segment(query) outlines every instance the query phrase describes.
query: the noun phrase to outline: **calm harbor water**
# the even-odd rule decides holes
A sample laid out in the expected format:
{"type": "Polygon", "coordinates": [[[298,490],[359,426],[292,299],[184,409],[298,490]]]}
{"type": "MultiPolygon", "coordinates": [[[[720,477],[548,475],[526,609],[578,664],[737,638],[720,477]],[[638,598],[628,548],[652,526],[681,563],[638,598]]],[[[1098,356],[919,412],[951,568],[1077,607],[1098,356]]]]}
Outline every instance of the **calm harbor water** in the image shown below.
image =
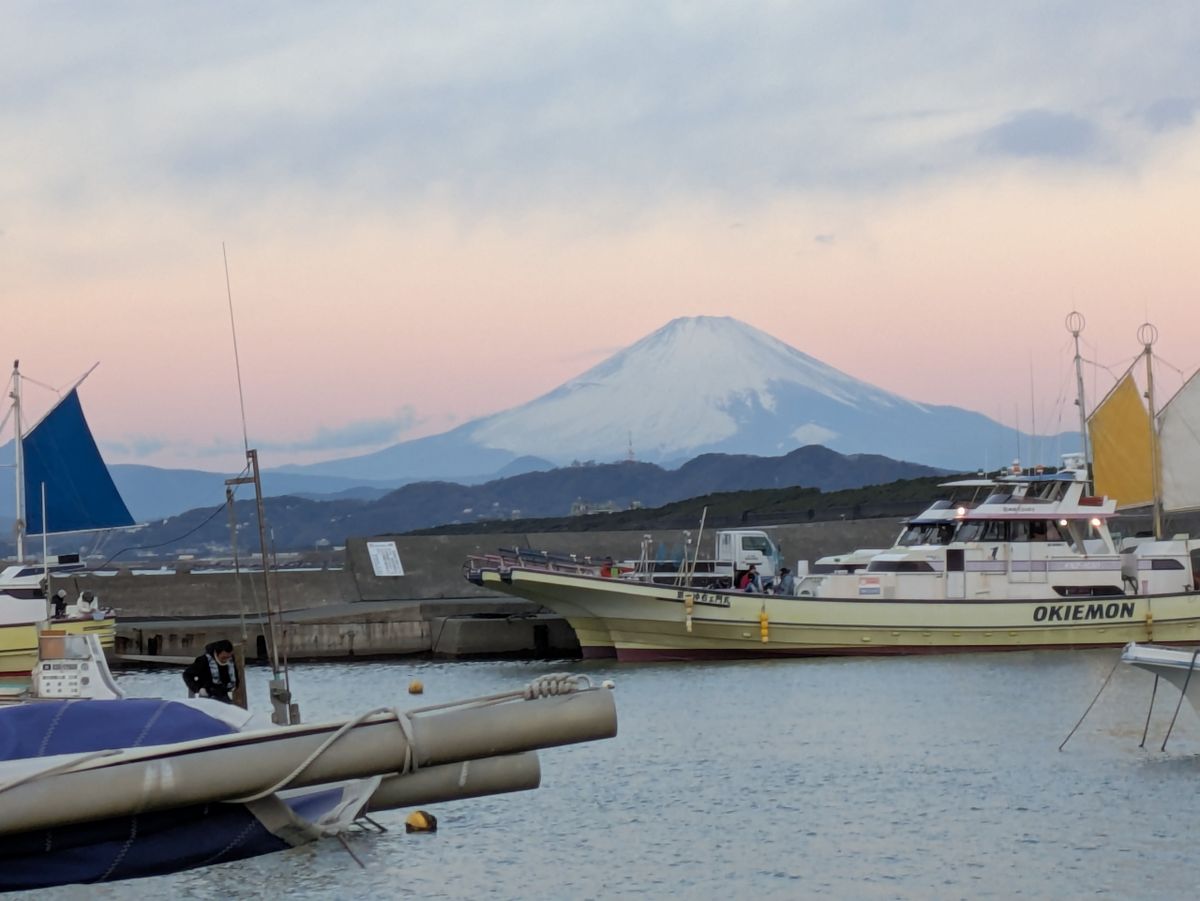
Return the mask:
{"type": "MultiPolygon", "coordinates": [[[[158,878],[36,893],[46,898],[353,898],[409,895],[426,899],[725,898],[1074,898],[1088,896],[1171,898],[1193,894],[1200,848],[1193,826],[1200,810],[1200,720],[1185,701],[1165,754],[1158,750],[1179,693],[1161,685],[1146,751],[1138,747],[1154,678],[1123,664],[1063,753],[1056,750],[1114,667],[1117,650],[898,658],[867,658],[683,664],[401,662],[295,666],[291,680],[305,720],[315,721],[383,706],[416,707],[518,687],[539,674],[567,670],[615,680],[621,734],[613,740],[542,751],[542,788],[529,792],[431,806],[441,829],[434,835],[406,835],[401,810],[379,818],[392,831],[349,837],[364,870],[333,840],[271,856],[158,878]],[[424,681],[425,695],[412,699],[405,690],[414,677],[424,681]]],[[[180,697],[183,685],[173,671],[121,673],[119,682],[131,693],[180,697]]],[[[253,703],[265,705],[265,674],[250,672],[253,703]]]]}

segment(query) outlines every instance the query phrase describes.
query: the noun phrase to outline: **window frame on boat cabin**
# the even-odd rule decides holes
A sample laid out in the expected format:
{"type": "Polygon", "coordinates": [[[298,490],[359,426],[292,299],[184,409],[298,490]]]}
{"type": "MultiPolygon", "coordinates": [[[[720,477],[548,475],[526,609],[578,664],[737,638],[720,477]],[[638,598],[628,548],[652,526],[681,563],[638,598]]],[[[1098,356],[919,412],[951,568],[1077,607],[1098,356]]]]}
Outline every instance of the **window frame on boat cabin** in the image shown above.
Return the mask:
{"type": "Polygon", "coordinates": [[[957,523],[950,521],[938,521],[936,522],[911,522],[907,523],[895,543],[897,547],[934,546],[943,546],[949,543],[953,538],[957,523]]]}
{"type": "Polygon", "coordinates": [[[1033,518],[1029,519],[987,519],[965,520],[960,523],[953,541],[962,542],[1051,543],[1074,544],[1075,542],[1068,530],[1065,534],[1056,521],[1049,519],[1033,518]],[[1014,534],[1017,530],[1012,527],[1022,525],[1023,536],[1014,534]]]}

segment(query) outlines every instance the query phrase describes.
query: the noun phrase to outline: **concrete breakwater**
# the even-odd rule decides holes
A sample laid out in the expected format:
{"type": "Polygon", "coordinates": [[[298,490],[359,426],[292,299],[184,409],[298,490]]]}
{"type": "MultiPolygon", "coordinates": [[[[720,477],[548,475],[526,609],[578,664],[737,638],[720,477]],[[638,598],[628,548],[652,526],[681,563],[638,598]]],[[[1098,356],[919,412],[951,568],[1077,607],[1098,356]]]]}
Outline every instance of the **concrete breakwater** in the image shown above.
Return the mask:
{"type": "MultiPolygon", "coordinates": [[[[462,568],[468,556],[516,547],[598,558],[630,559],[639,555],[643,532],[596,531],[592,532],[508,533],[421,536],[387,535],[348,539],[343,565],[279,569],[272,574],[273,608],[282,611],[283,646],[294,659],[342,659],[370,656],[424,654],[449,657],[564,657],[578,655],[578,645],[565,621],[533,604],[489,591],[466,582],[462,568]]],[[[206,643],[220,637],[240,638],[245,622],[249,659],[266,659],[265,581],[262,571],[231,572],[196,561],[178,561],[159,568],[125,567],[113,573],[78,575],[53,581],[51,588],[65,587],[70,596],[89,588],[118,613],[117,654],[182,657],[199,655],[206,643]]],[[[887,547],[899,528],[895,519],[776,526],[765,529],[781,544],[787,560],[810,559],[863,547],[887,547]]],[[[683,554],[684,536],[677,531],[651,535],[653,552],[671,556],[683,554]]],[[[711,533],[701,539],[701,557],[711,548],[711,533]]]]}

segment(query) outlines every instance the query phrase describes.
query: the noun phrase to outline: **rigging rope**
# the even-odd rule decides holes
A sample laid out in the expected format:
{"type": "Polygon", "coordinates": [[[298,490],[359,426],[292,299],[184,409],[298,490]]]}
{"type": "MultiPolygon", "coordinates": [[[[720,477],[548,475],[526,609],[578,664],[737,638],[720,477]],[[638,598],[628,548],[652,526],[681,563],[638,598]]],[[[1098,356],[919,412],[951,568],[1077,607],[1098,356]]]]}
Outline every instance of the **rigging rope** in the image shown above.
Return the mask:
{"type": "Polygon", "coordinates": [[[1111,679],[1121,661],[1121,657],[1118,656],[1112,668],[1094,698],[1070,732],[1057,749],[1061,752],[1067,743],[1082,723],[1092,708],[1111,679]]]}
{"type": "Polygon", "coordinates": [[[1152,689],[1152,693],[1142,737],[1139,748],[1144,748],[1149,726],[1158,683],[1159,681],[1159,676],[1156,672],[1152,689]]]}

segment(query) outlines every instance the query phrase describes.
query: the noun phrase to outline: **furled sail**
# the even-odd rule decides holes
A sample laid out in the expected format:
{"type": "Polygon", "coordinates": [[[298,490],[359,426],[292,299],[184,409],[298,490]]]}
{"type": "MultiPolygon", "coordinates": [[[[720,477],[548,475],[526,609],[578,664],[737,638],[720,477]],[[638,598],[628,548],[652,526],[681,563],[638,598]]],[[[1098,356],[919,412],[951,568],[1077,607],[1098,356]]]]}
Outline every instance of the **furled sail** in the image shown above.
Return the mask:
{"type": "Polygon", "coordinates": [[[1200,509],[1200,377],[1199,373],[1193,375],[1164,407],[1158,417],[1162,481],[1162,508],[1168,512],[1200,509]]]}
{"type": "Polygon", "coordinates": [[[1093,450],[1095,488],[1097,493],[1116,500],[1118,509],[1149,504],[1154,500],[1152,436],[1149,414],[1131,372],[1127,372],[1093,412],[1088,421],[1093,450]]]}
{"type": "Polygon", "coordinates": [[[26,504],[27,534],[35,534],[43,532],[41,496],[44,484],[47,532],[60,533],[133,526],[133,519],[102,458],[85,418],[76,390],[71,390],[22,440],[26,504]]]}

